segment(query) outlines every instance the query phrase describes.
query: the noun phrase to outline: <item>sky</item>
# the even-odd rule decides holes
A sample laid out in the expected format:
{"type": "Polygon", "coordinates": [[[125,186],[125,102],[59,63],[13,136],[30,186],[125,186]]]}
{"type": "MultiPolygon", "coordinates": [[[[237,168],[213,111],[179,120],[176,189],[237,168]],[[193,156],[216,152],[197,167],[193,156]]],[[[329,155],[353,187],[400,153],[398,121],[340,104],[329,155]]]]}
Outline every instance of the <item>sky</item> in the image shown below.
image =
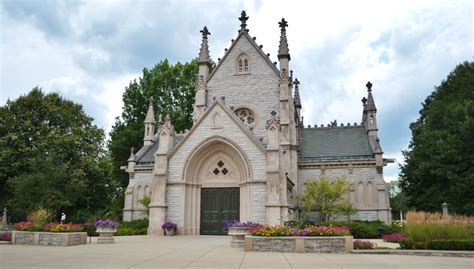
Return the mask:
{"type": "Polygon", "coordinates": [[[360,122],[362,111],[361,98],[367,94],[365,85],[370,79],[376,104],[379,135],[385,158],[395,158],[398,162],[385,167],[385,180],[398,179],[398,165],[404,162],[401,151],[407,149],[411,138],[409,124],[417,119],[424,100],[460,62],[473,60],[473,3],[469,1],[296,1],[152,1],[72,1],[0,0],[0,106],[27,93],[37,85],[47,92],[59,92],[65,97],[83,105],[85,112],[93,117],[96,125],[110,131],[115,118],[121,114],[123,92],[130,81],[141,76],[143,68],[150,68],[166,57],[172,63],[189,61],[198,56],[201,40],[200,31],[205,24],[211,32],[209,39],[210,53],[215,62],[223,55],[240,28],[238,18],[242,9],[247,11],[249,32],[270,56],[272,61],[277,61],[279,34],[278,22],[283,16],[288,22],[287,34],[291,57],[290,67],[299,80],[305,125],[326,124],[335,119],[340,123],[360,122]]]}

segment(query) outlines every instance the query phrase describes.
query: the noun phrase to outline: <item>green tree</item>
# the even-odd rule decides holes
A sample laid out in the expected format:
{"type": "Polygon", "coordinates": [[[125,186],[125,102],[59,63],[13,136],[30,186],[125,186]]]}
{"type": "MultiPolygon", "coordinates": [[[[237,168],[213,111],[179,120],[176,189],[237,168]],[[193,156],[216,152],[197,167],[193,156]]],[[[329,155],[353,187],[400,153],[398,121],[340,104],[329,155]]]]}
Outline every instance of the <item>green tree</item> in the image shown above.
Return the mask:
{"type": "Polygon", "coordinates": [[[324,176],[317,180],[316,179],[305,181],[303,194],[297,198],[302,203],[303,209],[303,216],[307,216],[310,212],[315,212],[319,213],[321,220],[326,221],[330,220],[332,216],[344,214],[345,215],[354,214],[356,211],[346,198],[351,188],[350,183],[344,178],[336,178],[330,181],[327,177],[324,176]]]}
{"type": "Polygon", "coordinates": [[[126,89],[123,95],[123,111],[121,117],[117,118],[110,134],[110,140],[108,144],[108,148],[112,157],[113,171],[113,177],[119,181],[122,188],[126,187],[128,183],[128,175],[123,171],[119,167],[125,165],[130,153],[131,146],[137,149],[143,147],[144,123],[150,97],[154,98],[154,109],[156,119],[163,118],[168,112],[171,116],[175,130],[179,131],[183,131],[192,127],[192,116],[195,93],[195,84],[197,79],[198,67],[196,60],[184,64],[178,63],[174,65],[170,64],[167,60],[163,60],[151,69],[144,68],[142,77],[137,80],[132,81],[126,89]]]}
{"type": "Polygon", "coordinates": [[[426,99],[421,110],[419,119],[411,124],[412,138],[408,150],[403,152],[405,164],[401,165],[400,175],[401,179],[400,186],[408,199],[408,206],[427,211],[440,211],[442,202],[450,203],[450,210],[458,213],[474,215],[474,164],[474,62],[464,62],[456,67],[448,76],[426,99]]]}
{"type": "Polygon", "coordinates": [[[392,210],[392,215],[393,219],[400,219],[400,212],[405,212],[405,213],[410,210],[407,206],[407,200],[406,196],[401,190],[399,186],[400,182],[397,180],[393,180],[395,181],[388,182],[387,185],[389,190],[390,202],[390,206],[392,210]]]}
{"type": "Polygon", "coordinates": [[[104,145],[104,131],[93,124],[93,119],[85,114],[81,106],[63,98],[57,93],[44,94],[41,89],[36,87],[27,94],[13,101],[8,100],[5,106],[0,107],[0,187],[2,191],[0,198],[2,203],[14,208],[30,211],[40,207],[58,214],[62,212],[71,215],[80,210],[87,210],[92,211],[106,206],[110,201],[110,162],[105,154],[104,145]]]}

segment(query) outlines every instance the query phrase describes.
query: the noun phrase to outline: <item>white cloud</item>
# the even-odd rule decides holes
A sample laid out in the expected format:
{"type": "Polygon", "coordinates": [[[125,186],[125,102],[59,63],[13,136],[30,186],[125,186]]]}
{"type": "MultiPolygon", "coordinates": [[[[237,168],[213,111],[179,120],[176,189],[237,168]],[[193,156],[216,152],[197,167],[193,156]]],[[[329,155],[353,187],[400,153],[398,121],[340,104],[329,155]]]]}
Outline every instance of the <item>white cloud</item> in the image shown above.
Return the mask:
{"type": "MultiPolygon", "coordinates": [[[[400,150],[405,149],[410,138],[409,123],[418,117],[421,102],[459,62],[473,59],[472,4],[468,1],[291,1],[274,1],[234,1],[228,2],[200,1],[172,2],[134,1],[82,2],[75,5],[61,3],[40,8],[21,8],[32,3],[11,3],[3,8],[0,14],[1,24],[0,103],[25,93],[35,85],[43,86],[47,90],[60,90],[67,97],[83,103],[87,113],[96,118],[99,125],[109,130],[116,116],[120,115],[122,103],[121,98],[124,88],[130,80],[139,76],[143,67],[150,67],[165,57],[173,61],[188,61],[197,55],[200,43],[199,30],[206,24],[212,33],[209,40],[211,55],[215,60],[223,55],[224,48],[230,46],[230,39],[235,38],[240,23],[237,19],[242,9],[248,10],[250,35],[257,37],[257,43],[264,45],[264,51],[271,54],[272,61],[276,61],[279,37],[278,21],[283,17],[289,21],[287,32],[292,60],[290,64],[300,81],[305,125],[327,123],[335,119],[342,123],[360,122],[362,109],[360,99],[366,92],[364,84],[369,80],[373,82],[374,95],[378,109],[378,121],[385,157],[400,157],[400,150]]],[[[385,171],[388,178],[396,177],[398,170],[392,163],[385,171]]]]}

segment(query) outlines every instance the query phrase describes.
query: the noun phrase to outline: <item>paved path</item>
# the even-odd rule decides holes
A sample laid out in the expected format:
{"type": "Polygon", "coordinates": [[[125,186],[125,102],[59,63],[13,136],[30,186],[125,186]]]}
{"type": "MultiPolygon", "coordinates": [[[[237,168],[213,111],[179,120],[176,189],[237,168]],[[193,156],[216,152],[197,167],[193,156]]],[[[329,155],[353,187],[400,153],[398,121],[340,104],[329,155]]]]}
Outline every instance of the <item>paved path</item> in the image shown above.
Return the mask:
{"type": "Polygon", "coordinates": [[[243,249],[229,248],[229,238],[225,236],[185,236],[163,237],[129,236],[125,237],[115,237],[116,243],[112,245],[101,245],[93,243],[85,245],[69,247],[26,246],[22,245],[0,245],[0,269],[31,268],[255,268],[259,269],[270,268],[274,269],[285,268],[379,268],[385,269],[396,268],[474,268],[474,259],[468,258],[446,257],[430,257],[387,255],[337,254],[266,253],[244,252],[243,249]]]}

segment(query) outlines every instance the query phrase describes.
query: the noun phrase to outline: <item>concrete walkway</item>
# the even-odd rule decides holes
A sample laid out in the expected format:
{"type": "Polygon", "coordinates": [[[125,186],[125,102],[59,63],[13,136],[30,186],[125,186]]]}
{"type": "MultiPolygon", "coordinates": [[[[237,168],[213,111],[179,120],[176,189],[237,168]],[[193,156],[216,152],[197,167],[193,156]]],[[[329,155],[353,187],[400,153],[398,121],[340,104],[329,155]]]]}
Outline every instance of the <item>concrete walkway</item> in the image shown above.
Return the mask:
{"type": "Polygon", "coordinates": [[[349,254],[311,254],[289,253],[270,253],[244,252],[243,250],[229,247],[229,238],[225,236],[186,236],[164,237],[129,236],[125,237],[115,237],[117,243],[109,245],[103,245],[95,244],[95,238],[92,244],[68,247],[27,246],[23,245],[0,245],[0,269],[21,268],[256,268],[260,269],[267,268],[277,269],[282,268],[415,268],[474,268],[474,259],[470,258],[379,255],[349,254]]]}

